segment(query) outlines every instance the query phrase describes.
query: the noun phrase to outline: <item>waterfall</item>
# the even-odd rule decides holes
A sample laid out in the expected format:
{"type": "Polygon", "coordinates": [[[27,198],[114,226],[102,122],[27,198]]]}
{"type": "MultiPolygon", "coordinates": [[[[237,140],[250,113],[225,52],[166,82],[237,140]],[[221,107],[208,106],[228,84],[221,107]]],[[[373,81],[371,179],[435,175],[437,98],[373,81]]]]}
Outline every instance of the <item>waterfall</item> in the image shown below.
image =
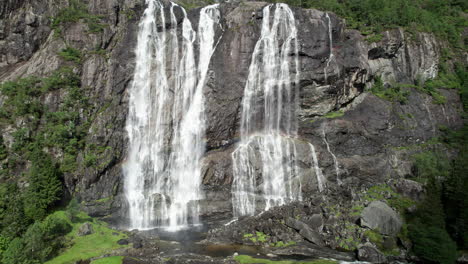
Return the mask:
{"type": "Polygon", "coordinates": [[[297,102],[299,71],[297,32],[294,15],[290,8],[285,4],[274,4],[266,6],[263,10],[263,18],[260,38],[257,42],[252,56],[247,83],[244,89],[244,96],[242,101],[241,124],[241,141],[232,155],[234,180],[232,187],[234,216],[253,215],[256,209],[256,199],[262,199],[265,203],[265,211],[274,206],[281,205],[293,200],[301,200],[301,182],[298,174],[297,153],[294,141],[297,134],[297,122],[295,114],[297,102]],[[273,20],[270,22],[272,8],[274,9],[273,20]],[[261,197],[257,197],[257,189],[262,192],[261,197]],[[291,63],[295,68],[290,68],[291,63]]]}
{"type": "Polygon", "coordinates": [[[325,128],[323,128],[322,131],[322,136],[324,142],[325,142],[327,149],[327,150],[332,157],[334,162],[335,174],[336,172],[337,182],[339,186],[340,184],[341,186],[342,182],[340,178],[340,172],[339,165],[337,159],[335,155],[331,150],[328,142],[326,137],[325,128]]]}
{"type": "Polygon", "coordinates": [[[148,5],[140,22],[136,52],[136,64],[133,83],[129,90],[129,112],[126,125],[129,141],[129,148],[126,162],[123,167],[125,178],[125,193],[129,206],[130,228],[147,229],[161,226],[174,230],[198,223],[198,201],[203,197],[200,189],[201,177],[201,159],[205,148],[203,140],[205,129],[203,89],[210,59],[214,51],[214,31],[219,19],[219,12],[216,5],[207,6],[200,11],[198,34],[194,31],[185,10],[172,2],[170,8],[170,26],[167,30],[163,3],[156,0],[147,0],[148,5]],[[183,16],[181,29],[178,28],[177,18],[174,11],[178,7],[182,12],[183,16]],[[199,44],[199,61],[195,63],[194,45],[197,39],[199,44]]]}
{"type": "Polygon", "coordinates": [[[314,167],[315,173],[317,180],[319,190],[321,193],[324,189],[325,183],[325,178],[318,164],[318,159],[316,153],[315,148],[313,144],[309,143],[310,149],[311,149],[311,153],[313,160],[314,167]]]}
{"type": "Polygon", "coordinates": [[[330,63],[334,57],[333,50],[333,44],[332,33],[332,29],[331,20],[328,14],[329,13],[325,13],[326,19],[327,17],[328,27],[329,46],[329,56],[324,72],[325,77],[325,81],[326,83],[328,78],[327,74],[330,63]]]}

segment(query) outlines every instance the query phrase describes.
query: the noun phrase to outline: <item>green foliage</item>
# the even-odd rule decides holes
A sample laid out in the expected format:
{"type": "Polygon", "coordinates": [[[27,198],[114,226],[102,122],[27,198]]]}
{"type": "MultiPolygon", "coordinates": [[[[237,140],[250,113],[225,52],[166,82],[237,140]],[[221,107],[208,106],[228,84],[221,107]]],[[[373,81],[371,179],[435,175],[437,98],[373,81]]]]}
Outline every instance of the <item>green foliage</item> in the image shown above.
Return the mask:
{"type": "Polygon", "coordinates": [[[128,247],[128,245],[119,245],[117,241],[128,236],[122,232],[108,228],[106,223],[91,218],[82,212],[77,216],[74,224],[66,217],[67,213],[62,211],[59,211],[54,214],[65,219],[67,219],[74,229],[65,236],[65,247],[58,256],[45,263],[50,264],[74,263],[80,260],[86,260],[95,257],[101,256],[109,253],[116,249],[128,247]],[[79,236],[77,235],[79,227],[86,222],[90,222],[95,233],[85,236],[79,236]]]}
{"type": "MultiPolygon", "coordinates": [[[[374,33],[379,33],[383,30],[398,27],[403,27],[410,31],[419,31],[432,32],[441,38],[446,39],[455,47],[464,47],[465,44],[461,38],[461,34],[468,23],[463,13],[467,8],[466,1],[452,0],[443,1],[433,0],[417,0],[413,1],[405,0],[395,0],[391,1],[381,0],[349,0],[345,1],[335,0],[287,0],[286,3],[295,6],[299,6],[307,8],[315,8],[326,11],[331,11],[342,17],[346,18],[348,27],[358,29],[366,35],[374,33]]],[[[285,2],[283,1],[271,0],[270,2],[285,2]]]]}
{"type": "Polygon", "coordinates": [[[23,208],[23,202],[20,191],[16,184],[4,183],[0,185],[0,224],[1,236],[6,239],[11,240],[25,232],[27,228],[31,221],[25,216],[23,208]]]}
{"type": "Polygon", "coordinates": [[[82,57],[82,55],[80,51],[71,47],[67,47],[57,54],[67,61],[72,61],[77,63],[81,63],[82,57]]]}
{"type": "Polygon", "coordinates": [[[444,154],[440,152],[428,151],[418,153],[412,156],[415,160],[415,175],[419,181],[426,181],[432,177],[436,177],[440,176],[445,178],[449,175],[450,171],[450,162],[444,154]]]}
{"type": "Polygon", "coordinates": [[[466,209],[468,204],[468,195],[466,191],[468,187],[468,151],[467,147],[468,137],[468,128],[466,124],[460,131],[441,130],[445,133],[441,138],[441,142],[458,151],[457,157],[452,161],[444,151],[435,150],[427,151],[414,155],[415,161],[415,176],[426,181],[426,196],[411,219],[408,228],[408,236],[414,244],[413,252],[424,260],[442,263],[455,263],[457,244],[459,248],[466,248],[468,239],[468,213],[466,209]]]}
{"type": "Polygon", "coordinates": [[[341,249],[348,251],[352,251],[356,250],[360,243],[360,239],[359,238],[362,232],[362,228],[361,228],[357,225],[348,221],[344,221],[345,227],[346,231],[347,229],[346,236],[344,237],[335,237],[335,240],[338,244],[341,249]]]}
{"type": "Polygon", "coordinates": [[[367,230],[364,232],[364,236],[368,238],[369,240],[370,241],[376,245],[381,249],[384,241],[383,238],[383,236],[379,233],[375,231],[371,230],[367,230]]]}
{"type": "Polygon", "coordinates": [[[384,85],[380,77],[376,77],[375,80],[373,87],[370,89],[371,93],[372,93],[382,99],[387,100],[393,102],[399,102],[403,104],[407,102],[407,98],[409,95],[409,91],[402,85],[398,85],[387,87],[384,85]]]}
{"type": "Polygon", "coordinates": [[[65,211],[67,216],[71,221],[72,223],[78,220],[79,219],[78,216],[80,212],[79,209],[80,209],[79,204],[75,198],[73,198],[69,203],[65,211]]]}
{"type": "Polygon", "coordinates": [[[83,91],[80,87],[80,78],[75,74],[71,68],[64,67],[52,73],[49,77],[43,78],[30,77],[25,79],[21,79],[14,82],[7,82],[0,86],[0,91],[7,96],[7,102],[3,108],[4,112],[9,116],[8,122],[12,123],[19,117],[23,118],[25,124],[13,133],[14,141],[12,150],[18,154],[18,157],[25,157],[31,153],[34,149],[51,148],[55,148],[64,152],[63,159],[60,165],[61,172],[70,172],[76,169],[75,160],[77,154],[79,150],[84,148],[84,144],[83,140],[86,135],[88,128],[88,124],[84,123],[80,123],[80,112],[84,115],[89,114],[89,105],[83,91]],[[53,112],[46,109],[39,99],[48,92],[52,91],[62,89],[66,94],[57,111],[53,112]],[[22,102],[31,102],[30,105],[35,107],[28,107],[22,102]]]}
{"type": "Polygon", "coordinates": [[[23,253],[24,249],[24,245],[23,241],[19,238],[16,238],[12,241],[11,241],[8,247],[3,254],[2,263],[7,264],[38,264],[41,262],[29,260],[27,255],[23,253]]]}
{"type": "Polygon", "coordinates": [[[51,215],[41,222],[39,220],[30,226],[22,238],[15,238],[9,245],[4,254],[3,263],[7,264],[20,263],[43,263],[56,253],[63,246],[63,239],[59,238],[71,231],[71,225],[64,219],[55,215],[51,215]]]}
{"type": "Polygon", "coordinates": [[[270,237],[262,232],[255,231],[257,232],[254,234],[248,233],[243,235],[243,238],[249,240],[254,243],[260,242],[258,243],[266,243],[269,238],[270,237]]]}
{"type": "Polygon", "coordinates": [[[16,131],[12,133],[13,141],[12,147],[8,150],[0,141],[0,157],[6,154],[7,162],[3,162],[0,172],[6,183],[0,184],[0,236],[8,242],[8,248],[3,251],[5,260],[1,263],[42,263],[47,258],[56,254],[60,244],[47,244],[52,240],[59,243],[60,239],[50,239],[50,233],[59,234],[61,225],[45,218],[61,198],[62,190],[61,176],[63,172],[70,172],[76,169],[76,157],[79,151],[84,149],[84,141],[89,125],[81,122],[81,115],[89,116],[89,106],[81,88],[80,79],[71,68],[64,67],[54,72],[48,77],[42,78],[30,77],[11,82],[6,82],[0,85],[0,92],[5,96],[5,101],[0,110],[1,116],[0,121],[14,127],[16,131]],[[42,102],[45,96],[51,91],[61,90],[59,100],[58,108],[51,112],[42,102]],[[22,175],[27,180],[28,184],[20,190],[16,184],[7,183],[20,175],[10,173],[24,168],[28,170],[22,175]],[[63,158],[55,160],[47,153],[50,149],[62,154],[63,158]],[[19,253],[24,250],[35,251],[34,255],[24,257],[19,253]],[[39,244],[43,245],[39,251],[39,244]]]}
{"type": "Polygon", "coordinates": [[[75,23],[82,20],[88,25],[88,32],[95,33],[102,32],[107,25],[100,22],[102,16],[93,15],[89,13],[86,5],[78,0],[69,0],[69,6],[60,10],[56,17],[52,18],[52,27],[56,32],[56,33],[60,34],[63,27],[70,23],[75,23]]]}
{"type": "Polygon", "coordinates": [[[8,247],[10,242],[9,239],[1,235],[0,236],[0,262],[3,257],[3,254],[8,247]]]}
{"type": "Polygon", "coordinates": [[[365,40],[370,43],[378,42],[382,40],[383,36],[383,35],[379,33],[377,34],[373,34],[372,36],[366,37],[366,39],[365,40]]]}
{"type": "Polygon", "coordinates": [[[353,216],[360,216],[364,208],[364,206],[362,205],[356,205],[351,208],[351,212],[350,215],[353,216]]]}
{"type": "Polygon", "coordinates": [[[457,63],[455,66],[455,73],[457,76],[459,81],[460,87],[460,94],[463,106],[465,113],[467,113],[468,111],[468,66],[457,63]]]}
{"type": "Polygon", "coordinates": [[[450,237],[445,228],[445,217],[441,200],[441,187],[433,175],[428,181],[426,197],[418,207],[416,214],[410,222],[409,227],[409,236],[413,244],[413,250],[416,255],[426,260],[441,263],[454,263],[456,258],[456,244],[450,237]]]}
{"type": "Polygon", "coordinates": [[[410,236],[413,243],[413,250],[415,254],[422,258],[426,260],[435,262],[439,263],[448,264],[455,263],[456,257],[456,245],[450,237],[445,229],[426,225],[421,223],[410,225],[410,236]]]}
{"type": "Polygon", "coordinates": [[[25,203],[25,213],[30,219],[37,220],[41,220],[47,215],[48,211],[54,203],[60,199],[62,191],[62,184],[60,180],[61,174],[60,172],[49,156],[45,155],[42,151],[36,150],[32,155],[32,166],[29,172],[29,185],[24,199],[25,203]]]}
{"type": "Polygon", "coordinates": [[[85,166],[90,167],[97,165],[98,161],[96,160],[98,159],[96,155],[91,153],[92,154],[87,154],[85,157],[85,166]]]}
{"type": "Polygon", "coordinates": [[[4,144],[3,136],[0,136],[0,161],[5,159],[6,157],[7,159],[8,152],[6,146],[4,144]]]}
{"type": "Polygon", "coordinates": [[[3,113],[9,117],[14,117],[26,115],[31,115],[37,118],[41,114],[43,110],[41,103],[40,105],[39,97],[43,94],[38,84],[41,81],[35,77],[27,77],[19,80],[15,82],[8,81],[0,85],[0,92],[7,97],[3,106],[3,113]]]}

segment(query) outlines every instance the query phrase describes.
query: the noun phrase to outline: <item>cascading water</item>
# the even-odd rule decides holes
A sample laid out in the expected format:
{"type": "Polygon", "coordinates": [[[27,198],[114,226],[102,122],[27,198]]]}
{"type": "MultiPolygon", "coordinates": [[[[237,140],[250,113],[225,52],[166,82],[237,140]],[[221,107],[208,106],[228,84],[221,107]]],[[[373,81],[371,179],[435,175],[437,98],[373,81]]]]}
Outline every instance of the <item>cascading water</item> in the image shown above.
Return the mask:
{"type": "Polygon", "coordinates": [[[207,6],[201,10],[198,30],[199,54],[199,62],[195,63],[194,46],[197,36],[183,8],[173,3],[170,8],[170,29],[163,26],[158,28],[157,24],[166,25],[163,4],[156,0],[147,0],[148,5],[140,22],[136,55],[136,65],[133,84],[129,91],[129,111],[126,128],[129,138],[129,149],[127,161],[123,168],[125,179],[125,191],[129,206],[130,228],[147,229],[162,226],[175,230],[198,222],[198,202],[202,197],[200,189],[200,161],[204,151],[203,139],[205,130],[203,87],[213,49],[215,25],[219,22],[219,12],[216,5],[207,6]],[[178,28],[174,8],[179,8],[183,13],[182,29],[178,28]],[[177,34],[181,30],[181,37],[177,34]]]}
{"type": "Polygon", "coordinates": [[[315,173],[317,180],[318,187],[320,192],[321,192],[324,190],[325,184],[325,178],[323,175],[322,171],[319,166],[318,164],[318,160],[314,145],[310,143],[309,144],[311,151],[311,153],[313,160],[314,167],[315,173]]]}
{"type": "Polygon", "coordinates": [[[325,13],[326,19],[327,17],[328,25],[327,23],[328,28],[329,46],[329,56],[324,72],[325,78],[325,82],[327,82],[328,76],[328,69],[333,58],[334,58],[333,49],[332,29],[331,20],[328,14],[329,13],[325,13]]]}
{"type": "Polygon", "coordinates": [[[293,200],[301,200],[301,184],[296,161],[297,154],[294,139],[297,134],[297,122],[295,117],[299,70],[297,32],[294,15],[290,8],[285,4],[269,5],[263,9],[263,19],[260,39],[257,41],[252,58],[242,103],[241,126],[241,142],[232,154],[234,179],[232,187],[234,216],[251,215],[255,214],[257,198],[265,201],[265,211],[274,206],[280,205],[293,200]],[[257,184],[261,187],[262,197],[257,197],[257,184]],[[273,21],[270,22],[270,12],[274,8],[273,21]],[[262,182],[256,183],[260,177],[262,182]],[[290,68],[291,63],[294,67],[290,68]]]}
{"type": "Polygon", "coordinates": [[[332,157],[334,162],[335,171],[337,179],[338,186],[342,184],[342,182],[340,178],[340,171],[338,161],[335,154],[331,151],[326,135],[325,130],[325,128],[322,128],[322,137],[324,142],[325,142],[327,149],[327,150],[332,157]]]}

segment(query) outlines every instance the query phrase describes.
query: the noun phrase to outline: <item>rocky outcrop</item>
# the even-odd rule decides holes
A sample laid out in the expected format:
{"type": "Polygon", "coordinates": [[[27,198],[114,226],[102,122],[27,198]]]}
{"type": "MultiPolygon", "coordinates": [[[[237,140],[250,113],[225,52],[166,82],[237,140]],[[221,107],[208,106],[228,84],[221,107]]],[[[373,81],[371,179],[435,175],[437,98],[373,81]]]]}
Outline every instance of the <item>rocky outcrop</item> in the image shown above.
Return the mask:
{"type": "Polygon", "coordinates": [[[94,233],[93,226],[88,222],[87,222],[80,226],[77,233],[80,236],[84,236],[89,235],[93,233],[94,233]]]}

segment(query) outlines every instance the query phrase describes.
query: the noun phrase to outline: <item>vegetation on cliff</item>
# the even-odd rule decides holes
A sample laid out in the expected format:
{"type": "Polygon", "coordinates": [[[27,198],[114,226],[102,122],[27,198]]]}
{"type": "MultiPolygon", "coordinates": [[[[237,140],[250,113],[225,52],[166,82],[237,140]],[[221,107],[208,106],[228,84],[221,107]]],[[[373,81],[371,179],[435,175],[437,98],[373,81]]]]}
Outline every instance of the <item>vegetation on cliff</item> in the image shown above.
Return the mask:
{"type": "Polygon", "coordinates": [[[348,0],[344,1],[336,0],[288,0],[284,1],[274,0],[271,2],[285,2],[291,5],[306,8],[314,8],[335,13],[339,16],[347,19],[348,26],[359,30],[365,35],[377,34],[372,37],[374,42],[380,40],[378,36],[383,30],[400,27],[403,27],[412,32],[422,31],[435,33],[439,37],[448,41],[455,47],[465,49],[467,44],[466,35],[464,40],[461,34],[468,23],[463,13],[467,11],[468,7],[468,2],[461,0],[449,0],[445,1],[433,0],[418,0],[414,1],[406,0],[395,0],[391,1],[381,0],[348,0]]]}

